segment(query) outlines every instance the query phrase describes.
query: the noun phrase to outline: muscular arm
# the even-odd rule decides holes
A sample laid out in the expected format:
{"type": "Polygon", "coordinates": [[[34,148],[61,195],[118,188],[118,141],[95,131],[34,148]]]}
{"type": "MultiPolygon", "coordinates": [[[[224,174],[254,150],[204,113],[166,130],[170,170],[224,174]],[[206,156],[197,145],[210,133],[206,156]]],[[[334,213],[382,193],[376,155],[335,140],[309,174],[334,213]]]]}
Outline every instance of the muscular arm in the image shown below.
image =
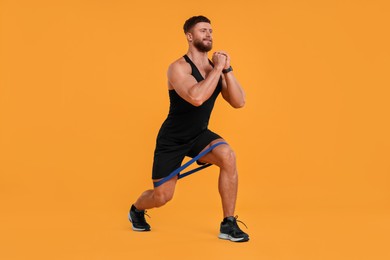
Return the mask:
{"type": "Polygon", "coordinates": [[[223,62],[219,62],[217,61],[214,67],[203,81],[197,82],[193,76],[192,76],[187,63],[182,63],[178,61],[172,64],[171,65],[168,70],[168,82],[183,99],[195,106],[200,106],[211,96],[215,89],[218,83],[223,67],[225,63],[225,57],[220,56],[219,58],[223,60],[223,62]]]}
{"type": "Polygon", "coordinates": [[[224,73],[222,88],[222,95],[225,100],[233,107],[236,108],[240,108],[244,106],[245,104],[245,93],[243,89],[235,77],[233,73],[234,72],[229,72],[225,74],[224,73]]]}

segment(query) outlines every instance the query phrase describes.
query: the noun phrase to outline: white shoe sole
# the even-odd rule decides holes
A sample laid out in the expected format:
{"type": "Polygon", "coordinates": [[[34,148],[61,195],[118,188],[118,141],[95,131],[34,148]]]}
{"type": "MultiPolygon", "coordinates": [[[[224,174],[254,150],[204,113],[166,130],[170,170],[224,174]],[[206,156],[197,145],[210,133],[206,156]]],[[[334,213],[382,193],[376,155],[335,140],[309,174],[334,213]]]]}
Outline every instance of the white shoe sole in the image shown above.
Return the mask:
{"type": "Polygon", "coordinates": [[[244,242],[249,240],[249,238],[241,237],[243,238],[235,238],[229,235],[224,233],[220,233],[218,237],[218,238],[226,240],[229,240],[233,242],[244,242]]]}

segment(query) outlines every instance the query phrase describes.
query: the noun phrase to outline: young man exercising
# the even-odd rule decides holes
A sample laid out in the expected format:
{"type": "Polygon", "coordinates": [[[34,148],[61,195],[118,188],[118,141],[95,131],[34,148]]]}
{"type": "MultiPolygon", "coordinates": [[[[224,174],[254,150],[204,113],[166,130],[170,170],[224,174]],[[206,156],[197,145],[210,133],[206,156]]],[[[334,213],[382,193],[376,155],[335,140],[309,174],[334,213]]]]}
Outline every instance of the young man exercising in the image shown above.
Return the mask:
{"type": "MultiPolygon", "coordinates": [[[[211,146],[219,142],[226,142],[222,137],[208,129],[208,123],[215,101],[219,94],[234,108],[242,108],[245,103],[245,93],[232,72],[229,54],[224,51],[218,51],[213,54],[211,62],[208,58],[208,53],[212,48],[213,41],[211,23],[209,19],[203,16],[195,16],[187,20],[184,25],[184,30],[189,46],[187,54],[172,63],[168,70],[168,89],[170,100],[170,108],[168,116],[162,125],[157,137],[154,159],[152,177],[155,184],[168,176],[176,169],[180,167],[185,156],[194,157],[211,146]]],[[[226,143],[217,146],[198,160],[198,164],[210,164],[217,165],[220,169],[218,189],[221,197],[224,218],[220,226],[219,238],[237,242],[249,241],[249,236],[240,229],[234,216],[238,184],[238,176],[235,155],[230,146],[226,143]]],[[[178,177],[177,174],[154,189],[144,191],[131,207],[129,216],[134,231],[150,231],[150,226],[145,219],[145,210],[162,206],[172,199],[178,177]]]]}

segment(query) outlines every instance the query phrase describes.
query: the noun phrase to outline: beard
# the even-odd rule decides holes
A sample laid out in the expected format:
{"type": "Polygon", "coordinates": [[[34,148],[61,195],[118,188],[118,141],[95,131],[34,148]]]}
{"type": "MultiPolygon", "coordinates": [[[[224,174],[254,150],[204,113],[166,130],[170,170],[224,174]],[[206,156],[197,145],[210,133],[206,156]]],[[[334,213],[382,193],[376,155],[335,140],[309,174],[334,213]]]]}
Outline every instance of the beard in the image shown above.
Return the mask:
{"type": "Polygon", "coordinates": [[[205,45],[203,42],[203,40],[194,40],[194,42],[193,43],[197,50],[201,52],[207,52],[211,50],[212,48],[212,43],[211,41],[210,45],[205,45]]]}

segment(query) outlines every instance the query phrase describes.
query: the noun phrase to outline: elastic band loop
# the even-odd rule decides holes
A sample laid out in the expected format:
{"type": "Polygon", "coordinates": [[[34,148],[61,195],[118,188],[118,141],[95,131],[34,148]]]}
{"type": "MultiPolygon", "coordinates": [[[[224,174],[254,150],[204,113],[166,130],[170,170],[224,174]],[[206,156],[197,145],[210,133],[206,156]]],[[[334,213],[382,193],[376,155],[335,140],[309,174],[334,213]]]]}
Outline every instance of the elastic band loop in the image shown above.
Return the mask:
{"type": "Polygon", "coordinates": [[[183,165],[172,172],[166,177],[157,182],[154,182],[154,186],[155,188],[161,185],[175,176],[178,175],[178,179],[184,178],[185,177],[191,174],[208,167],[212,165],[210,164],[206,164],[194,169],[182,174],[180,174],[181,171],[185,169],[192,164],[211,151],[216,147],[223,144],[228,144],[225,142],[219,142],[212,145],[208,148],[199,154],[183,165]]]}

